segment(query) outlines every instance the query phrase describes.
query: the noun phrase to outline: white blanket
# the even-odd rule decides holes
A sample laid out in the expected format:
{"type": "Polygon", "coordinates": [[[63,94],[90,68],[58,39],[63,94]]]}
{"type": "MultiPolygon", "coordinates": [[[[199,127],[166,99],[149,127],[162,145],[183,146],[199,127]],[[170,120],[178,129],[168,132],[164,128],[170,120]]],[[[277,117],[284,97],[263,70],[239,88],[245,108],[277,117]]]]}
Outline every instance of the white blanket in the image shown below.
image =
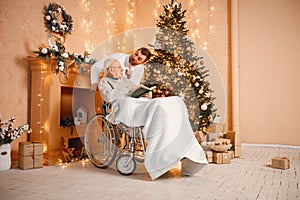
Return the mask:
{"type": "Polygon", "coordinates": [[[112,113],[106,117],[113,123],[121,122],[131,127],[140,126],[144,126],[143,132],[148,144],[145,155],[145,167],[153,180],[157,178],[172,168],[183,158],[188,158],[193,161],[200,164],[208,164],[203,150],[196,139],[188,119],[188,115],[185,104],[180,97],[174,97],[158,98],[150,100],[143,98],[137,98],[124,97],[114,102],[112,106],[112,113]]]}

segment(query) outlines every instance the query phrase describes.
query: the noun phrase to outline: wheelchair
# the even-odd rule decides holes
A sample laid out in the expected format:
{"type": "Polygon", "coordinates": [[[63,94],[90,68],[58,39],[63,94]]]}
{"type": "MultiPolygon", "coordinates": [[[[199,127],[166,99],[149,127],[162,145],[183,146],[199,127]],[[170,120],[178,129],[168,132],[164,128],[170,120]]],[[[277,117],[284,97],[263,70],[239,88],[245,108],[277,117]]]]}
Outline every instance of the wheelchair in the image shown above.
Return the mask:
{"type": "Polygon", "coordinates": [[[116,160],[116,168],[119,173],[123,175],[128,175],[132,174],[135,170],[137,165],[136,161],[140,162],[144,162],[144,153],[146,149],[145,144],[144,138],[142,132],[142,127],[128,127],[122,123],[118,124],[113,124],[109,122],[106,118],[110,105],[104,102],[101,106],[103,113],[95,115],[89,122],[86,129],[85,134],[85,144],[86,152],[88,156],[91,161],[96,167],[104,169],[112,165],[116,160]],[[123,141],[124,139],[125,144],[120,143],[122,137],[123,141]]]}

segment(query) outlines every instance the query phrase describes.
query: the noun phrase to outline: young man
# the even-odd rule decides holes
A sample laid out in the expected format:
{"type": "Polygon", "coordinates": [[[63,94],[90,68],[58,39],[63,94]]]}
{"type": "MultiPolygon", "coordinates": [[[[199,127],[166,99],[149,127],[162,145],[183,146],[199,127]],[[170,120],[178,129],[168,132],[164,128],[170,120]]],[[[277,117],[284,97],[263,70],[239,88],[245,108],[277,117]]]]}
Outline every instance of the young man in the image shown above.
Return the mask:
{"type": "Polygon", "coordinates": [[[150,58],[151,56],[151,52],[146,48],[142,47],[137,50],[132,54],[116,53],[110,55],[98,61],[92,66],[91,71],[91,90],[96,90],[98,83],[98,78],[99,74],[104,68],[104,62],[107,58],[111,58],[115,59],[119,61],[123,69],[123,75],[129,79],[137,85],[141,82],[142,77],[144,73],[144,68],[143,64],[147,62],[150,58]]]}

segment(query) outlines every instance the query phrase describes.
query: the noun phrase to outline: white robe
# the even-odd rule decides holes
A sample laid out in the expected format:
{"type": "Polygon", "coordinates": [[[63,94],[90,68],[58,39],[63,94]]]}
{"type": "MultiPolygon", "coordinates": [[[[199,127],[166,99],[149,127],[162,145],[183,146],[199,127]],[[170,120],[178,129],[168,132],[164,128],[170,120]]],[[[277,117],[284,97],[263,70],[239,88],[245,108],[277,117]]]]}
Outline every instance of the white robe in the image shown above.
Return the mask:
{"type": "MultiPolygon", "coordinates": [[[[120,63],[123,69],[123,76],[125,76],[126,69],[129,69],[129,54],[119,53],[114,53],[102,59],[101,59],[92,65],[91,70],[91,84],[98,84],[98,78],[99,74],[104,68],[104,63],[107,58],[110,58],[117,59],[120,63]]],[[[140,84],[142,78],[144,73],[144,65],[140,64],[142,65],[132,66],[132,75],[130,79],[133,82],[137,85],[140,84]]]]}
{"type": "Polygon", "coordinates": [[[107,117],[108,120],[113,123],[117,123],[121,122],[131,127],[139,126],[143,126],[142,130],[148,144],[145,154],[145,167],[153,180],[157,178],[172,168],[183,158],[188,158],[192,161],[200,165],[207,164],[207,161],[204,152],[195,137],[189,121],[186,107],[183,101],[180,97],[174,97],[156,98],[151,100],[144,98],[135,98],[127,97],[126,95],[133,85],[129,80],[114,80],[106,77],[101,79],[99,86],[100,93],[105,100],[109,102],[113,102],[112,107],[112,111],[107,117]]]}

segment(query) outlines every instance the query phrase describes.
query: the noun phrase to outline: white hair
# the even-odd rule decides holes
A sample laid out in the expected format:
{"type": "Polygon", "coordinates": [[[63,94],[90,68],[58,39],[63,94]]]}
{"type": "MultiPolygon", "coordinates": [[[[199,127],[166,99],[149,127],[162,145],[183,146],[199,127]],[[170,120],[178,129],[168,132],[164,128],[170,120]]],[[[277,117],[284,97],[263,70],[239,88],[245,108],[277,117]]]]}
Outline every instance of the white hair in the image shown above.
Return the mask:
{"type": "Polygon", "coordinates": [[[111,58],[107,58],[104,62],[104,74],[106,74],[106,76],[109,72],[109,68],[113,62],[118,61],[115,59],[111,58]]]}

